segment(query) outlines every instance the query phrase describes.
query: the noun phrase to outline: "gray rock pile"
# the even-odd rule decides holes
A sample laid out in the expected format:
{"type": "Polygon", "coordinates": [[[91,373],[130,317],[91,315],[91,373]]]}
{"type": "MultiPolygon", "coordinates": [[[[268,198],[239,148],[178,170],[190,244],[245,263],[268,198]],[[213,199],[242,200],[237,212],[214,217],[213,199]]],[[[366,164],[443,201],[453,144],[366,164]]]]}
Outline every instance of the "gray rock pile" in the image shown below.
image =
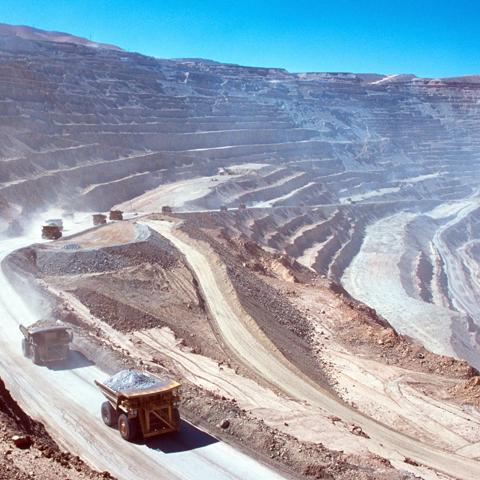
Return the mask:
{"type": "Polygon", "coordinates": [[[39,328],[61,327],[66,326],[63,322],[57,319],[45,318],[37,321],[28,327],[32,329],[39,328]]]}
{"type": "Polygon", "coordinates": [[[106,386],[115,391],[135,391],[148,389],[157,387],[158,388],[164,387],[170,383],[170,379],[162,379],[154,377],[146,373],[131,369],[121,371],[114,375],[104,382],[106,386]]]}
{"type": "Polygon", "coordinates": [[[75,241],[65,245],[62,250],[51,249],[42,245],[35,248],[35,263],[40,272],[46,275],[63,275],[97,273],[101,272],[114,271],[132,266],[137,266],[143,263],[157,264],[166,269],[172,268],[177,264],[179,256],[169,241],[156,234],[142,236],[140,241],[108,247],[78,249],[69,245],[78,245],[75,241]]]}

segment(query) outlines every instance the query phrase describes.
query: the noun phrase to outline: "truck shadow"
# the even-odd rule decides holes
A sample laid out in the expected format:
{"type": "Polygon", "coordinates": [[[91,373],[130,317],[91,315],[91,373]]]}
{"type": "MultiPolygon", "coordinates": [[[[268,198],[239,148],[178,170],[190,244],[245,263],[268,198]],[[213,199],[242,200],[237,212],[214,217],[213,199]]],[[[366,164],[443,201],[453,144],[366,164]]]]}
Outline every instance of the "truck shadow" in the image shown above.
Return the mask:
{"type": "Polygon", "coordinates": [[[94,362],[91,361],[80,352],[72,349],[69,353],[68,359],[64,361],[53,363],[48,365],[48,368],[55,371],[66,370],[70,370],[87,367],[94,365],[94,362]]]}
{"type": "Polygon", "coordinates": [[[189,451],[204,447],[219,442],[216,438],[206,433],[185,421],[181,420],[180,432],[145,440],[145,445],[151,449],[160,451],[167,454],[189,451]]]}

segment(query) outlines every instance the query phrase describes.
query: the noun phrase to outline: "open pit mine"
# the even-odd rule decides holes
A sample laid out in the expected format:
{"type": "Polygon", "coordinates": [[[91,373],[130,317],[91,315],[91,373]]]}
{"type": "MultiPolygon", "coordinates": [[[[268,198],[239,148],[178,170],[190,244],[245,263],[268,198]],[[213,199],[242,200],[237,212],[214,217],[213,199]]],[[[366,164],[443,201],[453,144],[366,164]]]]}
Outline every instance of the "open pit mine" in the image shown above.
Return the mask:
{"type": "Polygon", "coordinates": [[[0,398],[0,479],[197,479],[479,480],[480,468],[480,77],[426,79],[413,76],[340,73],[290,73],[281,69],[238,66],[199,59],[160,60],[56,32],[0,25],[0,398]]]}

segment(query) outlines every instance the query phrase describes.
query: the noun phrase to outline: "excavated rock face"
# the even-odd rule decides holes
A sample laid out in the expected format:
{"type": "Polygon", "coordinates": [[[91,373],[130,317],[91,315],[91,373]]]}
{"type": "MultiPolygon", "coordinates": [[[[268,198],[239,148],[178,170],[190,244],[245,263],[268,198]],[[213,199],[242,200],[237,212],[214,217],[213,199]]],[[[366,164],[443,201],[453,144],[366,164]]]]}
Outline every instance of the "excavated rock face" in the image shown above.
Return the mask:
{"type": "Polygon", "coordinates": [[[94,480],[114,478],[107,472],[95,472],[90,468],[77,456],[73,455],[66,451],[62,451],[47,432],[42,424],[32,419],[23,411],[12,397],[2,380],[0,378],[0,479],[11,480],[27,480],[33,477],[32,469],[35,471],[35,478],[42,480],[48,480],[52,478],[90,479],[94,480]],[[14,455],[13,449],[25,450],[20,456],[14,455]]]}
{"type": "Polygon", "coordinates": [[[74,275],[90,273],[103,273],[136,266],[150,262],[165,270],[170,270],[178,264],[180,258],[178,253],[166,239],[156,234],[147,233],[145,238],[139,238],[129,243],[120,244],[100,248],[96,246],[85,248],[76,242],[67,243],[61,248],[51,248],[51,245],[41,245],[23,250],[25,255],[30,255],[35,262],[35,266],[42,275],[74,275]]]}
{"type": "MultiPolygon", "coordinates": [[[[298,194],[281,199],[280,204],[291,205],[335,202],[344,197],[353,202],[367,192],[377,191],[376,195],[386,199],[457,198],[472,192],[478,182],[479,137],[478,108],[480,85],[474,77],[437,82],[404,76],[393,80],[375,76],[328,74],[291,74],[281,69],[251,68],[200,60],[158,60],[137,54],[104,48],[93,49],[75,43],[43,42],[38,34],[21,38],[6,30],[0,37],[0,159],[9,160],[0,163],[0,194],[6,201],[32,208],[56,202],[104,210],[161,183],[181,177],[213,173],[220,167],[252,161],[286,167],[262,179],[248,180],[263,188],[251,191],[246,184],[238,184],[235,205],[268,200],[298,189],[298,194]]],[[[209,199],[218,207],[227,190],[232,188],[228,182],[209,199]]]]}

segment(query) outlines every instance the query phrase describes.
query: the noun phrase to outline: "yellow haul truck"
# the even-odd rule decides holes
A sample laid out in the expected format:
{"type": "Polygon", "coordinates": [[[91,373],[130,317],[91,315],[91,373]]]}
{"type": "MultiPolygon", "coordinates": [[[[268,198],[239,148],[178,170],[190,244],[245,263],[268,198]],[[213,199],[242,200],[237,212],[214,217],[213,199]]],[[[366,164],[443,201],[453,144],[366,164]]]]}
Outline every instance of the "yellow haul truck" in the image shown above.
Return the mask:
{"type": "Polygon", "coordinates": [[[104,382],[94,381],[107,400],[101,407],[101,415],[105,424],[111,427],[117,426],[120,434],[126,441],[133,441],[141,437],[148,438],[174,432],[178,432],[180,428],[180,417],[178,409],[180,384],[175,381],[165,378],[159,378],[148,373],[135,370],[123,370],[104,382]]]}
{"type": "Polygon", "coordinates": [[[31,358],[34,363],[38,365],[43,365],[55,362],[59,362],[67,360],[69,355],[70,346],[73,336],[72,331],[59,321],[41,320],[27,327],[20,325],[20,329],[24,337],[22,340],[22,350],[25,357],[31,358]]]}

